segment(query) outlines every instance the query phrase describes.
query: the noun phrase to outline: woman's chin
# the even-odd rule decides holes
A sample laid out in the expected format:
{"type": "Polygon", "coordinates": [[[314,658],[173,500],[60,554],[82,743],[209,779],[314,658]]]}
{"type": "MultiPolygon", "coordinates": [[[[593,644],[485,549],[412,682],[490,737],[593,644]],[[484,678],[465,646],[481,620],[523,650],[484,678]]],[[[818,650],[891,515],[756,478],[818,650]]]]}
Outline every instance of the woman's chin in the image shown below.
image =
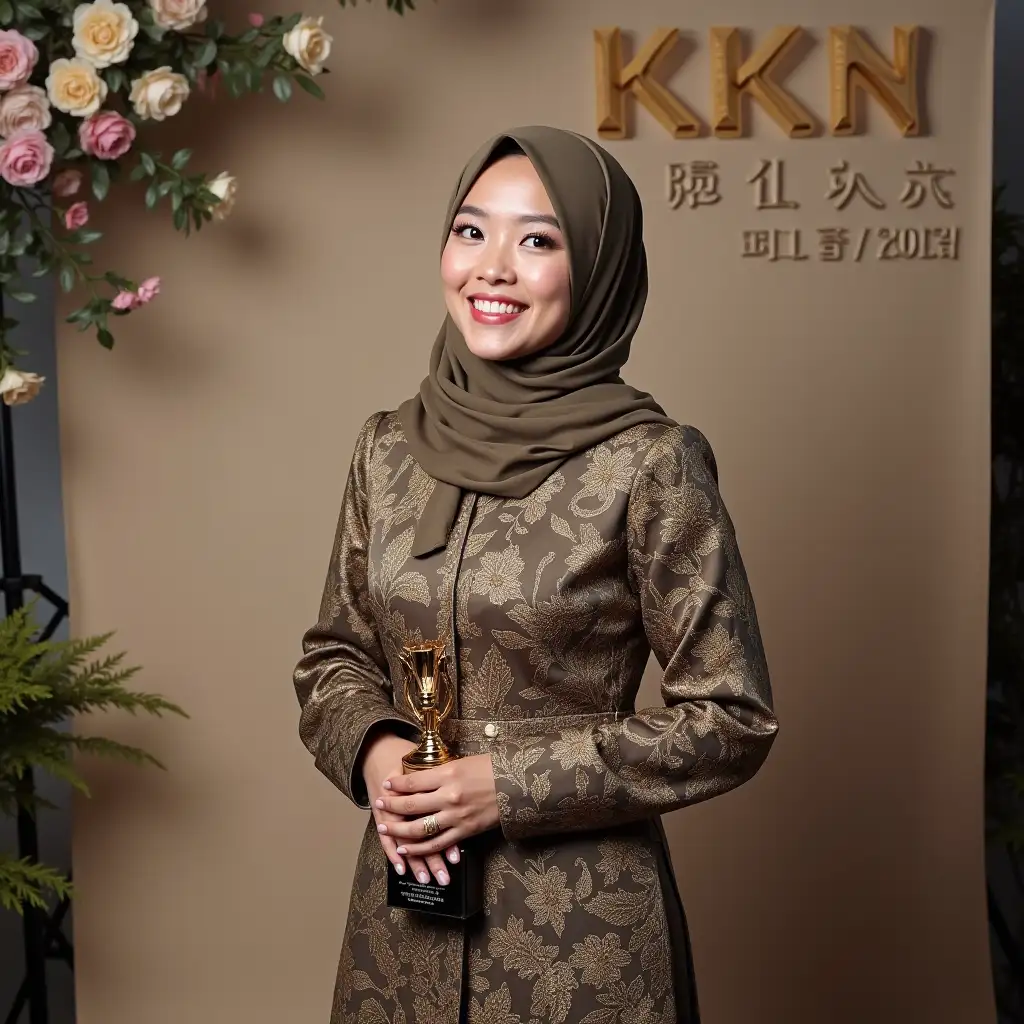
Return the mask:
{"type": "Polygon", "coordinates": [[[481,359],[492,361],[501,361],[514,358],[525,351],[525,347],[518,340],[511,337],[500,338],[495,331],[493,336],[481,338],[476,332],[472,332],[466,339],[466,343],[471,353],[481,359]]]}

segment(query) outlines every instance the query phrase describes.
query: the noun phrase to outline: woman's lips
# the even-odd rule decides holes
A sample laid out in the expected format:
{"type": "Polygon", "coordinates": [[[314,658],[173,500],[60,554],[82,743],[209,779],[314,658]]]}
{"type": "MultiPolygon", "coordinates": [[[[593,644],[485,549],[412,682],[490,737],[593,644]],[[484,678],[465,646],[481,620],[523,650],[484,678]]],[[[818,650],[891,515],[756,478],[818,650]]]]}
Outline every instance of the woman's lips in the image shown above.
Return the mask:
{"type": "Polygon", "coordinates": [[[472,317],[479,323],[486,325],[497,326],[509,324],[522,315],[525,309],[519,312],[511,313],[489,313],[479,310],[473,302],[469,301],[472,317]]]}

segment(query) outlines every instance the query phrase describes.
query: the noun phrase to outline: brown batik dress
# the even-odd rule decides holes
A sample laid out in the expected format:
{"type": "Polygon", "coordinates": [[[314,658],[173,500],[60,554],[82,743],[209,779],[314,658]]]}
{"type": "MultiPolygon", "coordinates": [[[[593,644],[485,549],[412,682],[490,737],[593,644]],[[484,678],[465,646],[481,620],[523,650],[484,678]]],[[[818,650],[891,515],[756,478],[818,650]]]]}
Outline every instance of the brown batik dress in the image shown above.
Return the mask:
{"type": "Polygon", "coordinates": [[[777,731],[755,610],[729,516],[719,494],[712,451],[700,431],[687,426],[638,425],[570,459],[524,500],[465,493],[445,550],[419,560],[410,556],[417,518],[434,484],[412,457],[397,415],[377,412],[361,429],[351,465],[318,623],[306,633],[294,681],[301,707],[300,734],[324,774],[361,809],[370,809],[365,784],[355,767],[367,731],[383,723],[413,739],[416,721],[404,703],[396,708],[391,681],[401,679],[398,653],[405,641],[436,639],[454,622],[449,658],[457,673],[458,704],[442,733],[460,755],[491,755],[501,824],[478,839],[486,865],[485,913],[468,923],[454,922],[386,907],[386,862],[371,814],[362,837],[333,1002],[331,1024],[458,1024],[461,1006],[473,1024],[671,1024],[698,1021],[689,942],[659,815],[725,792],[748,780],[763,763],[777,731]],[[634,699],[651,649],[662,667],[664,706],[634,711],[634,699]]]}

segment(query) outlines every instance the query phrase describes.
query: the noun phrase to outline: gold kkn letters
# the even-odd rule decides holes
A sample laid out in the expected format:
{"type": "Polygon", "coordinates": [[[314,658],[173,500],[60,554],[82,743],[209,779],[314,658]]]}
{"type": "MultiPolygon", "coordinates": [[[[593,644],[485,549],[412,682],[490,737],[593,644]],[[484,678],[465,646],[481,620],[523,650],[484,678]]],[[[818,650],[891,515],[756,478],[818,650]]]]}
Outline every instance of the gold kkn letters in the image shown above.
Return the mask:
{"type": "MultiPolygon", "coordinates": [[[[837,137],[858,134],[856,92],[862,90],[875,99],[905,137],[919,135],[921,121],[917,88],[919,41],[919,26],[896,26],[893,31],[893,59],[889,60],[858,30],[848,25],[829,28],[829,132],[837,137]]],[[[711,129],[716,138],[731,139],[745,136],[742,96],[750,96],[790,138],[805,138],[815,134],[814,117],[775,79],[782,63],[804,33],[800,26],[778,26],[770,31],[764,41],[745,57],[739,28],[731,27],[710,28],[712,116],[711,129]]],[[[607,140],[628,138],[627,118],[630,96],[637,101],[676,139],[699,137],[704,126],[693,110],[657,78],[658,70],[677,45],[679,29],[658,28],[628,63],[624,62],[621,32],[618,26],[594,30],[598,136],[607,140]]]]}

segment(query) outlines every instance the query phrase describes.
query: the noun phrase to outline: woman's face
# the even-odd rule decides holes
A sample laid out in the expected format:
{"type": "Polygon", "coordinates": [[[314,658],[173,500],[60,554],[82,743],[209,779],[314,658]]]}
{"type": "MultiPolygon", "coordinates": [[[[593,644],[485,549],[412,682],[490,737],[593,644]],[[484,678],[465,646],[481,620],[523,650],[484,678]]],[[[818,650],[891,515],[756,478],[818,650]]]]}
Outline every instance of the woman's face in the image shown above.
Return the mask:
{"type": "Polygon", "coordinates": [[[570,273],[565,240],[543,185],[529,158],[516,154],[495,162],[479,176],[458,212],[441,258],[441,274],[447,308],[473,354],[487,360],[507,360],[537,352],[556,341],[568,325],[570,310],[570,273]]]}

